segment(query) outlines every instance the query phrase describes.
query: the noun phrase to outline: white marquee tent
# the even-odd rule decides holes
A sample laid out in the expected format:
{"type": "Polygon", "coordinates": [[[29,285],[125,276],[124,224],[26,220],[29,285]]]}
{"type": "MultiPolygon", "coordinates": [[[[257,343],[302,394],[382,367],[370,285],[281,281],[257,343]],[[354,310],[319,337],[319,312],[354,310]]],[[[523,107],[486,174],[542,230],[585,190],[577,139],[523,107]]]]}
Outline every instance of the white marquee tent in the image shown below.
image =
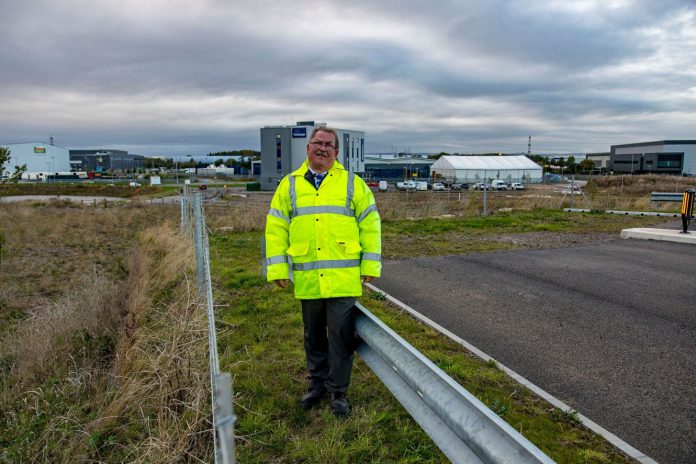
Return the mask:
{"type": "Polygon", "coordinates": [[[542,168],[524,155],[514,156],[441,156],[431,167],[431,174],[433,178],[442,178],[446,180],[471,183],[497,179],[503,180],[507,182],[525,182],[536,183],[541,182],[543,174],[542,168]]]}

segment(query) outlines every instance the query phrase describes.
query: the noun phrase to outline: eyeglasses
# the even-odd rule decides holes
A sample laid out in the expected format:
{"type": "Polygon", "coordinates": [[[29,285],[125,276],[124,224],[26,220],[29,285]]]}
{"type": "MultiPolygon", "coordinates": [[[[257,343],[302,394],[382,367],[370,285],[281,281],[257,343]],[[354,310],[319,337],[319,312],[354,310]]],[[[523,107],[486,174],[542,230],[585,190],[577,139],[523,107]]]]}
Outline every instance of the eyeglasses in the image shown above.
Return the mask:
{"type": "Polygon", "coordinates": [[[323,147],[324,149],[329,150],[335,150],[335,146],[330,142],[313,141],[309,144],[318,149],[323,147]]]}

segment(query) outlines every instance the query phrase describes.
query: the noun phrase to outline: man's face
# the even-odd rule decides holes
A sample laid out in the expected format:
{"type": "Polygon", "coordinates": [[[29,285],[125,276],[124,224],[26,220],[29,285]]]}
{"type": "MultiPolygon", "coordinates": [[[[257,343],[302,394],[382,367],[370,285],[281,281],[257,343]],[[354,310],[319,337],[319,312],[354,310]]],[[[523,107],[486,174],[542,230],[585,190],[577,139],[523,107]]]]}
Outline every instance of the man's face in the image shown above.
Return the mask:
{"type": "Polygon", "coordinates": [[[308,161],[309,166],[316,172],[322,173],[328,171],[332,166],[337,157],[337,152],[335,148],[335,140],[333,134],[328,132],[317,131],[307,147],[308,161]]]}

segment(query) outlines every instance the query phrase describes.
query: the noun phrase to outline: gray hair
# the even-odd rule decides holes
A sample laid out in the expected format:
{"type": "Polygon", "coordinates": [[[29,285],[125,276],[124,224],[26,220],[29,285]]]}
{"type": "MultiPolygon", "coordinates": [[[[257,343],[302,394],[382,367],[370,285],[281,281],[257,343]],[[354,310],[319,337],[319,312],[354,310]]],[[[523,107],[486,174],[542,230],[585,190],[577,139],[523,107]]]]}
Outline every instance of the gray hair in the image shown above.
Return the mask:
{"type": "Polygon", "coordinates": [[[339,147],[339,138],[335,129],[327,127],[318,127],[314,128],[310,136],[310,142],[314,137],[317,132],[324,132],[328,133],[333,134],[335,141],[335,150],[338,151],[339,147]]]}

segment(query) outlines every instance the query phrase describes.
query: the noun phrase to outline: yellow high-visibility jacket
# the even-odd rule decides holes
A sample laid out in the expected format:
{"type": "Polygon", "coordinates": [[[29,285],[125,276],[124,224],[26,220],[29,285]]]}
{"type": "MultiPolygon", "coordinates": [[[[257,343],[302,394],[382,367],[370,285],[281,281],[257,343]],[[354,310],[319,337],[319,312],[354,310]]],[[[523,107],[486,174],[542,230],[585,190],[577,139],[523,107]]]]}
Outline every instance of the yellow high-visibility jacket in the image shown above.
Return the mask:
{"type": "Polygon", "coordinates": [[[289,278],[289,263],[291,259],[295,297],[299,299],[312,299],[355,296],[362,295],[361,275],[379,277],[381,270],[381,225],[373,194],[362,179],[349,172],[336,161],[322,182],[318,190],[303,177],[309,169],[306,159],[301,167],[282,179],[277,188],[268,213],[265,233],[266,247],[267,281],[289,278]]]}

